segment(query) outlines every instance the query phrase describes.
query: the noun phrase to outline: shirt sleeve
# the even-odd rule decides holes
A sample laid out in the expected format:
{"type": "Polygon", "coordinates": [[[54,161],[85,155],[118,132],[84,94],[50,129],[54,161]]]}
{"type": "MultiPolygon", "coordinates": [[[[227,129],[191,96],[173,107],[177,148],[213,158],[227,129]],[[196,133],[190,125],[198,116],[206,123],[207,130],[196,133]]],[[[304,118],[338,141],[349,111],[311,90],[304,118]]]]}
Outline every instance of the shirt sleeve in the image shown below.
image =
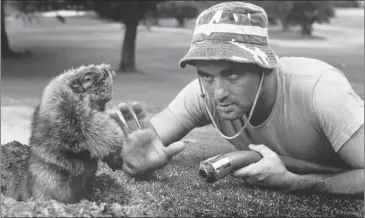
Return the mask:
{"type": "Polygon", "coordinates": [[[337,70],[328,70],[317,82],[313,91],[313,107],[320,130],[323,131],[333,147],[335,152],[339,150],[363,124],[364,120],[364,101],[355,93],[350,84],[343,74],[337,70]]]}
{"type": "Polygon", "coordinates": [[[186,86],[183,89],[173,100],[168,106],[168,107],[186,129],[190,131],[195,127],[199,127],[204,126],[210,124],[206,110],[206,109],[203,103],[203,100],[200,95],[200,90],[199,86],[198,79],[195,79],[186,86]]]}

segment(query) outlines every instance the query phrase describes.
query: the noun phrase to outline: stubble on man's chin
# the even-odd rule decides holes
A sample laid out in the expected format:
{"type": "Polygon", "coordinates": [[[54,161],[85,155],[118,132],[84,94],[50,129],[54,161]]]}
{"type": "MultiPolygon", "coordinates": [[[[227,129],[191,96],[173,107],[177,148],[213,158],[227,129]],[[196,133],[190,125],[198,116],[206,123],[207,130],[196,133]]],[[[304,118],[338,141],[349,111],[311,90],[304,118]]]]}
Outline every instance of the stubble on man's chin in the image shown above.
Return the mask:
{"type": "Polygon", "coordinates": [[[220,117],[221,119],[226,120],[233,120],[242,119],[245,114],[246,114],[247,119],[248,118],[250,111],[251,108],[245,108],[239,107],[236,105],[234,106],[236,106],[233,111],[226,113],[228,112],[221,111],[217,108],[215,108],[216,112],[220,117]]]}
{"type": "Polygon", "coordinates": [[[226,120],[234,120],[241,119],[244,113],[240,112],[233,112],[229,113],[221,112],[218,111],[219,116],[220,114],[221,119],[226,120]]]}

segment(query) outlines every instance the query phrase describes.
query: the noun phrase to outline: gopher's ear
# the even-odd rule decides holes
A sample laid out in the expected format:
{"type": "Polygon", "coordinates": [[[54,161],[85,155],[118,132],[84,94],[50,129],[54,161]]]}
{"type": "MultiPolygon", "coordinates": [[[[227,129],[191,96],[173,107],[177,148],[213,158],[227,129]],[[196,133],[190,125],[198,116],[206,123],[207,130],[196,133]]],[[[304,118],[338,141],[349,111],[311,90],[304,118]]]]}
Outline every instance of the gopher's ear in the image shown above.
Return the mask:
{"type": "Polygon", "coordinates": [[[70,84],[70,86],[73,91],[73,92],[77,93],[81,93],[84,92],[84,89],[81,82],[82,81],[76,80],[74,82],[70,84]]]}

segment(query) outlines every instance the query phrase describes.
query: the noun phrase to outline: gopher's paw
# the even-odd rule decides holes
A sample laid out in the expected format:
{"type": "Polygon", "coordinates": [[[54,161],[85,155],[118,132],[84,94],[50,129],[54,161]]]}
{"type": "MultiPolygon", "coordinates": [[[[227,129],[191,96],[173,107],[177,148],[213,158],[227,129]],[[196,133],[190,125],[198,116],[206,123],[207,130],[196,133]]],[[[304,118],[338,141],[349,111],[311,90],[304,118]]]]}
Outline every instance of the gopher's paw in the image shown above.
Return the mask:
{"type": "Polygon", "coordinates": [[[115,152],[110,154],[102,160],[105,162],[106,162],[109,167],[114,171],[120,169],[122,169],[123,163],[123,159],[120,154],[120,152],[115,152]]]}

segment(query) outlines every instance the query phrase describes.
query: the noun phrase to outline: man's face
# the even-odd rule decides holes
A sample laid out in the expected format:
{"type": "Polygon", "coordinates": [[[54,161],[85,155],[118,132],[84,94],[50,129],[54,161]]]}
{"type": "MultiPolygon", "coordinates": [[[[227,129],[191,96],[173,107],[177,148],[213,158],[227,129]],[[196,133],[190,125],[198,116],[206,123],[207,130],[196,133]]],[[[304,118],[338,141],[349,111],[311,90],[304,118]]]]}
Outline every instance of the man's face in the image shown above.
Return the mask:
{"type": "Polygon", "coordinates": [[[238,64],[226,61],[197,61],[196,64],[198,75],[206,92],[208,92],[215,104],[216,110],[218,112],[222,119],[232,120],[240,118],[246,113],[249,113],[257,93],[261,75],[263,69],[257,65],[253,64],[238,64]]]}

